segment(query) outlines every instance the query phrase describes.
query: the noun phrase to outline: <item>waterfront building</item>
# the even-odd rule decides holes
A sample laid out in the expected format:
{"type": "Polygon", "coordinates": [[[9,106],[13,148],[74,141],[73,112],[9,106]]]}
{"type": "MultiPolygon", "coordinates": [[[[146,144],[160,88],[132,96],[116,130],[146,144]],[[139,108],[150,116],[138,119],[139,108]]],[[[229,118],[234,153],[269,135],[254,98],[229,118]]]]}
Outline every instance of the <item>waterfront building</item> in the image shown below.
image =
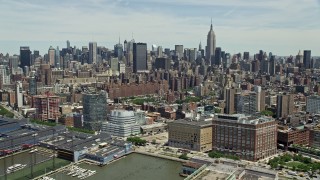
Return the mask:
{"type": "Polygon", "coordinates": [[[107,124],[105,123],[103,123],[103,127],[102,131],[106,132],[111,135],[115,136],[124,137],[128,137],[128,136],[140,134],[140,126],[136,121],[135,116],[133,111],[119,110],[115,110],[111,111],[109,120],[107,124]],[[105,128],[106,126],[106,130],[105,128]]]}
{"type": "Polygon", "coordinates": [[[195,121],[184,119],[179,119],[181,120],[176,120],[168,123],[168,131],[169,137],[168,142],[169,146],[197,151],[206,152],[212,150],[212,121],[195,121]]]}
{"type": "Polygon", "coordinates": [[[269,157],[277,153],[277,122],[273,118],[269,117],[263,117],[247,116],[243,114],[235,114],[231,115],[225,114],[219,114],[214,117],[212,130],[213,138],[212,146],[213,144],[213,150],[219,151],[224,153],[231,154],[238,156],[243,159],[255,161],[269,157]]]}

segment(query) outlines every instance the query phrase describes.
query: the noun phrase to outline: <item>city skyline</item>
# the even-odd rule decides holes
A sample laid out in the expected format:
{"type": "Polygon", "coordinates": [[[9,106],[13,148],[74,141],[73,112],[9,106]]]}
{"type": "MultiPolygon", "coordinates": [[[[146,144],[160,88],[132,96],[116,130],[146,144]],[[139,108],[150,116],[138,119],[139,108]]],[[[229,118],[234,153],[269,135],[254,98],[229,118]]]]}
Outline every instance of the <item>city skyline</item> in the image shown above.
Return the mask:
{"type": "Polygon", "coordinates": [[[134,39],[138,42],[144,42],[148,44],[148,49],[154,44],[173,49],[175,44],[182,44],[187,48],[197,47],[200,41],[205,45],[207,32],[210,28],[210,21],[213,17],[213,29],[217,37],[216,46],[228,52],[235,53],[247,51],[254,53],[261,49],[281,56],[296,55],[299,50],[310,49],[314,57],[320,55],[317,51],[317,43],[320,39],[318,35],[320,28],[319,18],[320,0],[311,0],[299,1],[295,0],[273,1],[239,1],[231,0],[223,2],[210,1],[204,0],[200,2],[195,2],[190,0],[173,2],[165,0],[160,1],[156,0],[151,2],[143,0],[137,1],[130,1],[121,0],[117,1],[91,0],[80,2],[71,0],[67,1],[44,2],[32,1],[25,2],[16,0],[12,1],[1,0],[0,14],[3,18],[0,22],[5,28],[0,29],[0,53],[19,54],[19,46],[30,46],[31,50],[38,49],[42,55],[47,53],[50,46],[66,47],[66,40],[70,40],[72,46],[88,46],[90,41],[95,41],[100,46],[111,48],[117,43],[120,35],[121,41],[134,39]]]}

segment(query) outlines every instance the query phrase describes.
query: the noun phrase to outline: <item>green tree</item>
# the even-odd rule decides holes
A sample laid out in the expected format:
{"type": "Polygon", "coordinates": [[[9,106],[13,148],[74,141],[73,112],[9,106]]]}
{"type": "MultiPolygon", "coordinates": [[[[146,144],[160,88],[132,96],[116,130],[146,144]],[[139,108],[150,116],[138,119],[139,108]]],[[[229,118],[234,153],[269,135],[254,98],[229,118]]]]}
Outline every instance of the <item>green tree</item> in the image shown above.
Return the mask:
{"type": "Polygon", "coordinates": [[[178,157],[181,159],[188,160],[189,159],[186,153],[184,153],[178,157]]]}

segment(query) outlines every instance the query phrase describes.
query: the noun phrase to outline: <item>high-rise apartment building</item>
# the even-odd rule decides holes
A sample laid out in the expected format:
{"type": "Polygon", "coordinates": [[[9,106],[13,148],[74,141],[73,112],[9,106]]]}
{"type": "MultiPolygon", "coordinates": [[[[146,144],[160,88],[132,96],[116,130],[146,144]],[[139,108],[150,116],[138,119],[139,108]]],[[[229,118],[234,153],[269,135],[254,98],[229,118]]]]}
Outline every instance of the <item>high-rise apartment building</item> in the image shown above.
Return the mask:
{"type": "Polygon", "coordinates": [[[23,105],[23,90],[22,83],[23,82],[19,81],[17,82],[16,83],[16,92],[15,90],[16,96],[16,107],[21,108],[23,105]]]}
{"type": "Polygon", "coordinates": [[[246,116],[242,114],[236,114],[230,115],[224,114],[220,114],[214,117],[212,130],[213,140],[212,144],[214,150],[229,154],[235,155],[241,158],[246,160],[255,161],[269,157],[277,153],[277,122],[273,118],[269,117],[262,117],[246,116]]]}
{"type": "Polygon", "coordinates": [[[147,71],[147,44],[145,43],[134,43],[133,46],[133,72],[135,73],[139,72],[143,72],[147,71]]]}
{"type": "Polygon", "coordinates": [[[215,34],[213,30],[212,22],[211,21],[210,31],[208,33],[207,38],[206,55],[206,60],[210,63],[213,58],[215,54],[216,46],[216,38],[215,34]]]}
{"type": "Polygon", "coordinates": [[[35,76],[31,76],[33,77],[30,77],[29,82],[29,95],[31,95],[32,96],[37,94],[37,81],[35,76]]]}
{"type": "Polygon", "coordinates": [[[225,112],[227,114],[233,114],[235,111],[235,101],[234,101],[236,90],[232,88],[226,88],[225,91],[225,105],[226,103],[225,112]]]}
{"type": "Polygon", "coordinates": [[[36,119],[43,121],[47,121],[50,120],[57,121],[60,115],[59,109],[60,99],[58,96],[44,95],[36,95],[38,96],[33,96],[33,107],[36,108],[35,120],[36,119]]]}
{"type": "Polygon", "coordinates": [[[30,66],[31,64],[31,52],[29,47],[20,47],[20,67],[23,68],[26,66],[30,66]]]}
{"type": "Polygon", "coordinates": [[[306,106],[306,112],[313,113],[320,113],[320,96],[309,96],[307,97],[306,106]]]}
{"type": "Polygon", "coordinates": [[[105,91],[102,91],[98,93],[87,93],[83,94],[83,109],[84,127],[94,130],[98,131],[101,127],[101,123],[106,121],[107,119],[107,95],[105,91]]]}
{"type": "Polygon", "coordinates": [[[281,94],[277,95],[277,118],[283,118],[287,117],[287,116],[292,114],[294,109],[294,96],[293,94],[289,94],[283,93],[285,94],[281,94]]]}
{"type": "Polygon", "coordinates": [[[253,115],[257,113],[258,109],[258,98],[257,93],[249,91],[245,91],[241,92],[235,93],[235,107],[236,113],[241,114],[249,115],[253,115]]]}
{"type": "Polygon", "coordinates": [[[96,64],[97,62],[97,42],[90,42],[89,45],[89,59],[88,64],[96,64]]]}
{"type": "Polygon", "coordinates": [[[135,119],[135,116],[133,111],[119,110],[113,110],[112,112],[111,110],[110,117],[108,123],[103,123],[103,126],[102,131],[104,131],[111,135],[115,136],[124,137],[128,137],[128,136],[140,134],[140,127],[137,123],[135,119]],[[106,130],[105,128],[106,125],[106,130]]]}

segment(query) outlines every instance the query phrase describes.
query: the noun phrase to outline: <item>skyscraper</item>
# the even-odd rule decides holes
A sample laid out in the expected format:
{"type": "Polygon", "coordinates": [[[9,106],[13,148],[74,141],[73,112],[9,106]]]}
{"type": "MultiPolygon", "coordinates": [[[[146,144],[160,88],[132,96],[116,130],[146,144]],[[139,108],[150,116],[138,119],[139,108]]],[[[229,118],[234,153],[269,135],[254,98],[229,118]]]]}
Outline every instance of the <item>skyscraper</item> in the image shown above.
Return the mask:
{"type": "Polygon", "coordinates": [[[221,65],[222,53],[220,46],[219,48],[218,46],[215,50],[215,55],[213,59],[212,57],[213,62],[212,60],[211,65],[217,65],[217,66],[221,65]]]}
{"type": "Polygon", "coordinates": [[[97,62],[97,42],[90,42],[89,45],[89,59],[88,64],[96,64],[97,62]]]}
{"type": "Polygon", "coordinates": [[[313,65],[311,63],[311,50],[304,50],[303,57],[303,63],[305,68],[308,69],[313,67],[313,65]]]}
{"type": "Polygon", "coordinates": [[[70,41],[68,39],[66,43],[67,43],[67,49],[70,49],[70,41]]]}
{"type": "Polygon", "coordinates": [[[56,58],[55,50],[51,45],[48,51],[48,60],[50,65],[53,66],[55,65],[55,56],[56,58]]]}
{"type": "Polygon", "coordinates": [[[123,45],[119,43],[114,46],[114,56],[118,58],[120,60],[122,60],[123,54],[123,45]]]}
{"type": "Polygon", "coordinates": [[[60,68],[60,53],[59,46],[57,46],[57,48],[55,52],[55,67],[60,68]]]}
{"type": "Polygon", "coordinates": [[[22,69],[26,66],[30,66],[31,64],[31,52],[29,47],[20,47],[20,66],[22,69]]]}
{"type": "Polygon", "coordinates": [[[206,55],[206,60],[209,62],[211,62],[212,56],[216,55],[215,54],[216,46],[216,38],[215,34],[213,30],[212,22],[211,21],[210,31],[208,33],[207,38],[206,55]]]}
{"type": "Polygon", "coordinates": [[[147,71],[147,44],[145,43],[134,43],[133,46],[133,71],[134,73],[147,71]]]}
{"type": "Polygon", "coordinates": [[[175,56],[179,57],[177,58],[179,59],[183,57],[183,51],[184,53],[183,49],[183,45],[175,45],[175,56]]]}

